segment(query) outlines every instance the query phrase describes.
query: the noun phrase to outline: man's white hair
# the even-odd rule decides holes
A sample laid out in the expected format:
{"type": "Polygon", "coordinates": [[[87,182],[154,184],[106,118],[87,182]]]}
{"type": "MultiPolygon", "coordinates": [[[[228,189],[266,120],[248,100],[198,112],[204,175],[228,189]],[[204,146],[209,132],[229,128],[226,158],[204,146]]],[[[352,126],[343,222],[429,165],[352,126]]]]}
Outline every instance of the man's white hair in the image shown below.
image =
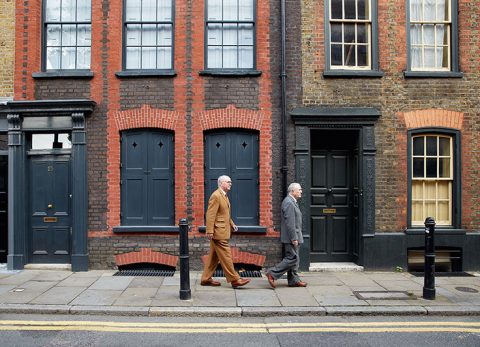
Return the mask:
{"type": "Polygon", "coordinates": [[[289,194],[290,193],[292,192],[296,189],[301,189],[301,185],[299,183],[295,183],[295,182],[289,185],[287,190],[289,194]]]}
{"type": "Polygon", "coordinates": [[[218,187],[220,187],[223,182],[231,180],[230,179],[230,177],[226,175],[220,175],[222,176],[218,177],[217,184],[218,182],[218,187]]]}

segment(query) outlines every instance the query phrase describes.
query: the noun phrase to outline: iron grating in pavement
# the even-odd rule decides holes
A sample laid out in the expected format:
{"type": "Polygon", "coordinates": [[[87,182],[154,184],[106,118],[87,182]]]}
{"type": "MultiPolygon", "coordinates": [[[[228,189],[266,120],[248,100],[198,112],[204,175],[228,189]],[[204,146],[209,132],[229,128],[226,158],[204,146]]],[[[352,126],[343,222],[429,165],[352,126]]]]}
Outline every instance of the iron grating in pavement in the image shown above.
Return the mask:
{"type": "Polygon", "coordinates": [[[171,270],[141,269],[127,269],[125,270],[120,270],[113,275],[114,276],[148,276],[169,277],[173,277],[175,272],[175,270],[171,270]]]}
{"type": "Polygon", "coordinates": [[[455,287],[455,289],[462,292],[471,293],[478,293],[479,291],[473,288],[467,287],[463,287],[459,286],[461,287],[455,287]]]}
{"type": "MultiPolygon", "coordinates": [[[[241,277],[246,278],[261,278],[262,276],[261,271],[257,270],[239,270],[238,272],[241,277]]],[[[213,277],[225,277],[224,273],[222,269],[218,269],[214,272],[213,277]]]]}
{"type": "Polygon", "coordinates": [[[417,299],[415,295],[406,291],[353,291],[354,295],[361,300],[415,300],[417,299]]]}

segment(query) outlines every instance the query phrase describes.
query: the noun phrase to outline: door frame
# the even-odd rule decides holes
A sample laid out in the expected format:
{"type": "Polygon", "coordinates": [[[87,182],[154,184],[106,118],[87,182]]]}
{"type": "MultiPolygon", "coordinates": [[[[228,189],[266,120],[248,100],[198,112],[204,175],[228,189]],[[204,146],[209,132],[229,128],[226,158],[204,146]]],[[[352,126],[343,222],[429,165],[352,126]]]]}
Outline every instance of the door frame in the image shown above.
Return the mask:
{"type": "Polygon", "coordinates": [[[358,256],[354,261],[361,266],[364,261],[364,243],[366,239],[374,237],[375,233],[375,158],[376,154],[375,141],[375,123],[380,116],[380,112],[375,108],[310,107],[293,109],[290,113],[295,127],[295,144],[293,149],[295,160],[295,180],[303,186],[303,198],[299,201],[302,212],[304,241],[300,249],[300,269],[308,271],[310,264],[310,214],[309,203],[311,199],[310,185],[311,163],[311,130],[325,130],[346,129],[358,131],[358,165],[359,183],[358,234],[358,256]]]}

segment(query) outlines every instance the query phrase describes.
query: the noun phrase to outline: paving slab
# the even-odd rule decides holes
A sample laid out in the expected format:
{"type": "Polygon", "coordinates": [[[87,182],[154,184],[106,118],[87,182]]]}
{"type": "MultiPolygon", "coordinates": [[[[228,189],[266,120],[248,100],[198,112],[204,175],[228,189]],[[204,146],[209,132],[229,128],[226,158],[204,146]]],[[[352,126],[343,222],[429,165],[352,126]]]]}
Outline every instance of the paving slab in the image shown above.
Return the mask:
{"type": "Polygon", "coordinates": [[[101,277],[91,285],[89,289],[96,290],[125,290],[133,279],[133,277],[101,277]]]}
{"type": "Polygon", "coordinates": [[[322,306],[367,306],[369,305],[366,301],[357,299],[354,295],[348,296],[323,296],[315,295],[314,297],[321,307],[322,306]]]}
{"type": "MultiPolygon", "coordinates": [[[[193,299],[187,300],[180,300],[179,291],[179,287],[171,286],[162,286],[157,292],[155,297],[152,299],[151,306],[158,306],[156,307],[165,306],[176,306],[181,307],[185,306],[190,307],[188,306],[193,306],[193,299]]],[[[195,290],[191,287],[191,291],[192,299],[196,295],[195,290]]]]}
{"type": "Polygon", "coordinates": [[[151,305],[152,300],[155,296],[158,290],[157,288],[128,288],[115,300],[114,305],[117,306],[136,306],[147,307],[151,305]]]}
{"type": "Polygon", "coordinates": [[[128,287],[131,288],[158,288],[163,284],[164,278],[165,277],[150,277],[138,276],[133,279],[130,283],[128,287]]]}
{"type": "Polygon", "coordinates": [[[69,271],[58,271],[46,270],[48,271],[44,271],[33,278],[33,280],[38,281],[61,281],[67,278],[73,274],[69,271]]]}
{"type": "Polygon", "coordinates": [[[22,271],[15,273],[12,274],[7,277],[0,279],[0,284],[4,285],[9,284],[17,284],[15,285],[21,284],[34,278],[40,274],[42,272],[29,270],[30,271],[22,271]]]}
{"type": "Polygon", "coordinates": [[[327,316],[340,316],[363,315],[361,316],[370,315],[396,316],[403,315],[426,315],[428,311],[424,308],[419,306],[411,307],[413,306],[338,306],[334,307],[326,307],[326,312],[327,316]]]}
{"type": "Polygon", "coordinates": [[[237,303],[236,300],[236,296],[234,290],[227,291],[197,291],[193,298],[193,302],[194,306],[226,307],[231,306],[235,307],[237,303]]]}
{"type": "Polygon", "coordinates": [[[5,304],[0,306],[0,313],[23,314],[70,314],[70,306],[66,305],[42,305],[20,304],[5,304]]]}
{"type": "Polygon", "coordinates": [[[14,289],[10,291],[0,295],[0,304],[8,303],[19,304],[24,304],[28,303],[43,293],[43,291],[13,291],[16,289],[14,289]]]}
{"type": "Polygon", "coordinates": [[[53,287],[31,301],[30,303],[34,304],[57,305],[67,305],[86,289],[83,287],[53,287]]]}
{"type": "Polygon", "coordinates": [[[99,290],[87,289],[75,298],[71,303],[71,305],[97,306],[111,306],[117,298],[121,295],[122,291],[118,290],[99,290]]]}
{"type": "Polygon", "coordinates": [[[133,307],[111,306],[72,306],[70,309],[70,314],[89,315],[101,315],[124,316],[149,316],[149,307],[133,307]]]}
{"type": "Polygon", "coordinates": [[[0,295],[6,293],[15,288],[15,285],[11,284],[12,285],[1,285],[0,283],[0,295]]]}
{"type": "Polygon", "coordinates": [[[307,288],[295,288],[286,287],[282,288],[279,288],[275,290],[277,296],[282,306],[287,307],[309,307],[307,306],[316,307],[319,305],[312,294],[308,290],[307,288]]]}
{"type": "Polygon", "coordinates": [[[58,282],[50,281],[41,281],[32,280],[25,282],[16,286],[16,289],[23,289],[26,291],[45,291],[53,287],[58,284],[58,282]]]}
{"type": "Polygon", "coordinates": [[[237,300],[237,306],[267,306],[271,307],[278,306],[282,306],[277,296],[272,294],[272,289],[250,289],[246,288],[236,289],[235,293],[237,300]]]}
{"type": "Polygon", "coordinates": [[[94,282],[98,280],[98,278],[96,277],[74,277],[73,275],[56,284],[59,287],[82,287],[87,288],[91,286],[94,282]]]}

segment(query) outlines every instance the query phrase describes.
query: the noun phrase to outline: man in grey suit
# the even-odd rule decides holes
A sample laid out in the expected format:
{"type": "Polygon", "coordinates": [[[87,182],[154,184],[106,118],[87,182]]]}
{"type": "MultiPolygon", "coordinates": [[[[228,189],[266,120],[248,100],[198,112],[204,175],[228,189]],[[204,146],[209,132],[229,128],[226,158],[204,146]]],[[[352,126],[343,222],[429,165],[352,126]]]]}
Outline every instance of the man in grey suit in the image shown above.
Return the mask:
{"type": "Polygon", "coordinates": [[[281,241],[284,247],[285,255],[281,262],[274,266],[266,270],[266,276],[271,287],[275,289],[275,280],[279,279],[287,271],[288,286],[293,287],[306,287],[307,283],[301,281],[297,273],[299,265],[299,245],[303,243],[302,226],[302,214],[297,203],[302,194],[302,189],[299,183],[291,183],[288,188],[288,194],[283,201],[281,207],[281,241]]]}

